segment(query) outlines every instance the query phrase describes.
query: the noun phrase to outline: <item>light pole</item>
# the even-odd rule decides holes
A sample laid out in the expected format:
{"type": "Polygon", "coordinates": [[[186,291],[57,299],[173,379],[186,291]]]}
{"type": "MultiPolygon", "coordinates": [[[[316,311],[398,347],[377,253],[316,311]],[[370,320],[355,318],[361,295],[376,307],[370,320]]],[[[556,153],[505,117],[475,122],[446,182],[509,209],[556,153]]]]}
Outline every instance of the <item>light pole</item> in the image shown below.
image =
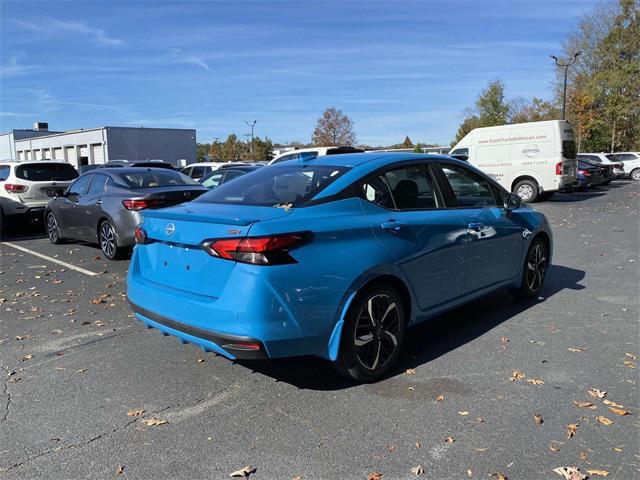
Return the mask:
{"type": "Polygon", "coordinates": [[[255,119],[252,123],[250,123],[247,121],[244,122],[251,128],[251,139],[250,150],[251,158],[253,161],[253,148],[254,132],[254,128],[257,122],[255,119]]]}
{"type": "Polygon", "coordinates": [[[563,99],[562,116],[562,120],[565,120],[566,106],[567,77],[568,73],[568,68],[576,62],[577,58],[582,53],[579,51],[574,53],[572,61],[567,61],[563,63],[559,60],[556,56],[552,55],[551,56],[555,61],[556,66],[564,68],[564,76],[563,99]]]}

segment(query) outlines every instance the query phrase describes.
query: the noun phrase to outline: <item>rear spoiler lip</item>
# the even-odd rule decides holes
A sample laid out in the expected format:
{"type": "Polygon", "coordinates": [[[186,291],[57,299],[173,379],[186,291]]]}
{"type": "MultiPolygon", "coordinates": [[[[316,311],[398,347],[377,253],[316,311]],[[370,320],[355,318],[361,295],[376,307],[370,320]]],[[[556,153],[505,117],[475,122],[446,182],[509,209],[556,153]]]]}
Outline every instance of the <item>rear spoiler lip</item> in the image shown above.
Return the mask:
{"type": "Polygon", "coordinates": [[[258,219],[248,218],[226,217],[210,215],[200,215],[193,213],[176,213],[161,209],[159,210],[145,210],[141,212],[144,218],[153,218],[180,221],[208,223],[229,225],[246,226],[250,225],[259,221],[258,219]]]}

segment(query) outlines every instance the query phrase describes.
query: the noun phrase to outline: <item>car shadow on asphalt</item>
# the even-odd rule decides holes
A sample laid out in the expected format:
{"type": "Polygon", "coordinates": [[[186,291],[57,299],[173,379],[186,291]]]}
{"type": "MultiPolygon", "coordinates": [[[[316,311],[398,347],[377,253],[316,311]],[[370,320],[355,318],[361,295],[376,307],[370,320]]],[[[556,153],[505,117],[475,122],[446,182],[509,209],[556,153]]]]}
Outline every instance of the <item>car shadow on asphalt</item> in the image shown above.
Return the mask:
{"type": "MultiPolygon", "coordinates": [[[[508,292],[502,291],[472,302],[426,321],[411,329],[396,368],[383,382],[390,381],[410,368],[414,369],[431,361],[483,335],[522,312],[564,290],[581,290],[585,288],[580,283],[586,275],[584,271],[553,264],[549,269],[545,285],[539,297],[531,300],[517,300],[508,292]]],[[[325,391],[340,390],[354,386],[354,383],[341,377],[329,362],[316,357],[296,357],[256,362],[238,361],[244,366],[279,382],[285,382],[302,389],[325,391]]]]}

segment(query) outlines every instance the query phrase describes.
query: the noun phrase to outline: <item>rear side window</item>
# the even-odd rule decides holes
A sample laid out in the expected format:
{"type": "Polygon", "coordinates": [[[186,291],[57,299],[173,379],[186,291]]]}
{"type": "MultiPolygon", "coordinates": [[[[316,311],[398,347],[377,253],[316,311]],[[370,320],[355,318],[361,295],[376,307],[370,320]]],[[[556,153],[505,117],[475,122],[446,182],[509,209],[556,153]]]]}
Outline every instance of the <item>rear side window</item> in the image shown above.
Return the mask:
{"type": "Polygon", "coordinates": [[[124,184],[130,188],[136,189],[145,188],[151,188],[171,186],[199,185],[197,182],[186,176],[174,171],[155,171],[143,170],[139,172],[119,173],[118,177],[122,180],[124,184]]]}
{"type": "Polygon", "coordinates": [[[402,210],[427,209],[437,207],[437,201],[434,193],[433,184],[426,165],[415,165],[389,171],[385,173],[385,177],[391,189],[397,209],[402,210]]]}
{"type": "Polygon", "coordinates": [[[106,192],[108,183],[110,179],[108,176],[100,174],[95,174],[92,182],[89,189],[88,194],[91,195],[95,195],[100,194],[106,192]]]}
{"type": "Polygon", "coordinates": [[[445,164],[441,165],[443,173],[445,174],[453,191],[458,207],[469,208],[491,206],[497,205],[493,190],[490,183],[475,173],[462,167],[455,165],[445,164]]]}
{"type": "Polygon", "coordinates": [[[70,186],[69,191],[69,195],[84,195],[88,190],[90,183],[92,179],[93,175],[89,174],[81,177],[70,186]]]}
{"type": "Polygon", "coordinates": [[[360,193],[362,198],[376,205],[389,209],[395,209],[395,205],[388,184],[383,175],[378,175],[380,176],[372,177],[363,183],[360,189],[360,193]]]}
{"type": "Polygon", "coordinates": [[[77,171],[70,164],[62,163],[43,163],[41,164],[29,164],[16,167],[16,177],[22,179],[32,181],[67,181],[75,179],[79,176],[77,171]]]}
{"type": "Polygon", "coordinates": [[[580,159],[594,162],[601,163],[601,158],[595,155],[578,155],[578,157],[576,158],[580,159]]]}
{"type": "Polygon", "coordinates": [[[637,156],[633,154],[616,154],[616,159],[620,161],[632,161],[640,158],[640,157],[637,156]]]}
{"type": "Polygon", "coordinates": [[[10,166],[0,166],[0,181],[5,181],[9,177],[10,171],[10,166]]]}

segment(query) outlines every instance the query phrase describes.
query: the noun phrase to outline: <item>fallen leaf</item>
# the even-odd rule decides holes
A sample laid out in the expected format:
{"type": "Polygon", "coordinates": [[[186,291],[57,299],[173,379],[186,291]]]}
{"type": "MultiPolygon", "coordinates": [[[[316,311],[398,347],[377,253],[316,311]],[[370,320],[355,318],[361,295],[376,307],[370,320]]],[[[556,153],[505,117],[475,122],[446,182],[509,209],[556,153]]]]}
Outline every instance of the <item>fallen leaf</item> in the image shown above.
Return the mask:
{"type": "Polygon", "coordinates": [[[569,424],[568,426],[567,424],[566,436],[567,434],[567,439],[574,437],[576,433],[577,427],[578,429],[578,424],[569,424]]]}
{"type": "Polygon", "coordinates": [[[102,298],[95,298],[90,300],[90,303],[96,305],[103,303],[105,303],[105,300],[102,298]]]}
{"type": "Polygon", "coordinates": [[[413,391],[416,389],[412,386],[409,386],[408,389],[409,391],[413,391]]]}
{"type": "Polygon", "coordinates": [[[383,478],[383,474],[379,472],[372,472],[368,474],[367,479],[368,480],[380,480],[383,478]]]}
{"type": "Polygon", "coordinates": [[[581,352],[585,351],[585,348],[568,348],[567,350],[571,352],[581,352]]]}
{"type": "Polygon", "coordinates": [[[469,468],[467,471],[467,475],[470,477],[472,477],[473,473],[469,468]]]}
{"type": "Polygon", "coordinates": [[[619,447],[615,447],[611,450],[615,451],[619,453],[623,452],[623,448],[619,447]]]}
{"type": "Polygon", "coordinates": [[[197,358],[197,363],[202,363],[206,360],[200,358],[198,360],[197,358]]]}
{"type": "Polygon", "coordinates": [[[24,361],[29,360],[33,358],[33,355],[29,354],[24,356],[21,359],[21,361],[24,361]]]}
{"type": "Polygon", "coordinates": [[[457,413],[462,416],[468,416],[469,414],[469,412],[467,411],[458,411],[457,413]]]}
{"type": "Polygon", "coordinates": [[[606,417],[602,416],[595,416],[596,420],[602,424],[608,426],[613,424],[614,422],[606,417]]]}
{"type": "Polygon", "coordinates": [[[495,473],[490,474],[490,477],[496,478],[498,480],[508,480],[508,476],[507,478],[503,473],[497,472],[495,473]]]}
{"type": "MultiPolygon", "coordinates": [[[[560,449],[554,445],[554,442],[553,440],[549,445],[550,450],[556,452],[560,451],[560,449]]],[[[560,442],[555,442],[555,443],[559,443],[560,442]]]]}
{"type": "Polygon", "coordinates": [[[424,474],[424,468],[420,465],[417,466],[412,468],[411,469],[411,473],[416,476],[424,474]]]}
{"type": "Polygon", "coordinates": [[[411,375],[416,373],[416,370],[411,368],[407,369],[406,369],[405,373],[408,375],[411,375]]]}
{"type": "Polygon", "coordinates": [[[474,450],[481,453],[490,450],[487,448],[475,448],[474,450]]]}
{"type": "Polygon", "coordinates": [[[626,356],[633,359],[634,360],[636,360],[636,355],[635,355],[631,353],[625,353],[625,357],[626,356]]]}
{"type": "Polygon", "coordinates": [[[544,423],[544,421],[541,415],[535,413],[533,417],[536,424],[540,425],[544,423]]]}
{"type": "Polygon", "coordinates": [[[127,416],[132,417],[137,417],[142,415],[146,411],[143,409],[132,409],[127,412],[127,416]]]}
{"type": "Polygon", "coordinates": [[[581,408],[596,409],[597,407],[592,402],[584,401],[579,401],[573,400],[573,402],[576,406],[581,408]]]}
{"type": "Polygon", "coordinates": [[[440,396],[436,397],[436,401],[439,402],[444,402],[444,396],[442,395],[438,395],[440,396]]]}
{"type": "Polygon", "coordinates": [[[169,422],[163,419],[159,419],[154,417],[151,417],[151,418],[143,420],[143,423],[147,425],[148,426],[157,426],[167,424],[169,422]]]}
{"type": "Polygon", "coordinates": [[[587,470],[587,473],[590,475],[595,476],[599,476],[606,477],[609,475],[609,471],[596,469],[590,469],[592,470],[587,470]]]}
{"type": "Polygon", "coordinates": [[[592,388],[588,390],[588,392],[592,397],[601,399],[605,397],[607,393],[608,392],[600,390],[598,389],[592,388]]]}
{"type": "Polygon", "coordinates": [[[445,443],[449,443],[450,444],[454,443],[454,441],[455,441],[453,437],[450,436],[445,439],[445,443]]]}
{"type": "Polygon", "coordinates": [[[624,406],[616,403],[612,401],[606,399],[602,401],[604,402],[603,403],[609,406],[614,407],[620,408],[624,408],[624,406]]]}
{"type": "Polygon", "coordinates": [[[250,474],[255,473],[257,469],[250,466],[247,466],[235,471],[230,474],[230,477],[239,477],[248,478],[250,474]]]}
{"type": "Polygon", "coordinates": [[[532,378],[534,379],[529,379],[528,378],[527,383],[535,385],[540,385],[544,384],[544,381],[540,379],[536,378],[532,378]]]}
{"type": "Polygon", "coordinates": [[[75,374],[76,373],[83,373],[88,369],[86,368],[83,368],[76,370],[75,374]]]}
{"type": "Polygon", "coordinates": [[[418,442],[416,442],[415,445],[416,448],[420,448],[421,446],[422,445],[418,442]]]}
{"type": "Polygon", "coordinates": [[[562,476],[567,480],[584,480],[587,478],[584,474],[580,473],[579,469],[575,467],[560,467],[553,470],[556,473],[562,476]]]}
{"type": "Polygon", "coordinates": [[[304,479],[300,476],[295,476],[291,479],[294,480],[302,480],[304,479]]]}
{"type": "Polygon", "coordinates": [[[503,336],[502,338],[501,336],[501,341],[504,345],[504,343],[508,343],[509,341],[508,337],[503,336]]]}
{"type": "Polygon", "coordinates": [[[626,366],[630,368],[635,369],[636,367],[635,363],[633,361],[627,360],[628,361],[623,361],[623,362],[626,366]]]}
{"type": "Polygon", "coordinates": [[[386,448],[389,453],[391,453],[395,451],[396,449],[396,447],[391,445],[387,445],[386,448]]]}
{"type": "Polygon", "coordinates": [[[121,466],[121,465],[117,467],[116,471],[116,475],[121,475],[125,472],[124,471],[125,466],[121,466]]]}
{"type": "Polygon", "coordinates": [[[525,374],[519,371],[513,369],[511,379],[512,381],[516,380],[520,380],[524,378],[525,378],[525,374]]]}
{"type": "Polygon", "coordinates": [[[579,455],[580,459],[587,461],[588,459],[588,454],[586,452],[582,451],[579,455]]]}
{"type": "Polygon", "coordinates": [[[614,413],[621,416],[628,415],[630,414],[630,411],[626,410],[627,409],[619,408],[609,407],[609,410],[614,413]]]}

